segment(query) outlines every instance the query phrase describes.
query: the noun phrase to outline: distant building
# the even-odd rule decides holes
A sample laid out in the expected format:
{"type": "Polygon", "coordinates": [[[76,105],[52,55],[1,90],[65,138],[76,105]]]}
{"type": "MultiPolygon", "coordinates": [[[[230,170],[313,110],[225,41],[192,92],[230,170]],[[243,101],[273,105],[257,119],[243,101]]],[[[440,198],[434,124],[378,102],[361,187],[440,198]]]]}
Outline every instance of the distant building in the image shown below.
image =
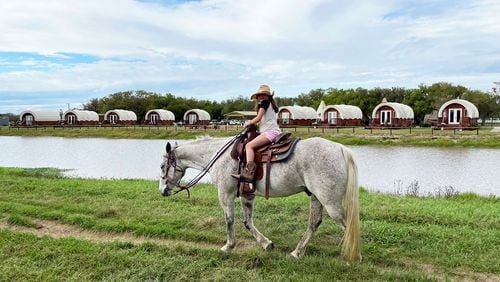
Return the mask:
{"type": "Polygon", "coordinates": [[[79,110],[73,109],[75,110],[69,110],[65,112],[64,111],[63,117],[64,115],[64,124],[67,125],[71,126],[82,125],[98,125],[99,123],[99,116],[96,112],[92,111],[84,110],[79,110]]]}
{"type": "Polygon", "coordinates": [[[257,114],[257,112],[255,111],[234,111],[223,115],[227,118],[247,119],[251,119],[255,117],[257,114]]]}
{"type": "Polygon", "coordinates": [[[61,121],[61,114],[56,111],[45,111],[31,110],[27,110],[20,113],[20,119],[19,126],[48,126],[59,125],[61,121]]]}
{"type": "MultiPolygon", "coordinates": [[[[334,105],[324,106],[320,113],[319,120],[321,125],[330,126],[362,126],[362,121],[363,115],[361,110],[358,106],[340,104],[342,105],[334,105]]],[[[318,113],[320,110],[318,108],[318,113]]]]}
{"type": "Polygon", "coordinates": [[[135,125],[137,121],[137,117],[135,113],[131,111],[119,109],[114,109],[116,110],[110,110],[105,113],[104,117],[103,124],[108,125],[135,125]]]}
{"type": "Polygon", "coordinates": [[[429,114],[425,114],[423,121],[423,125],[434,126],[436,126],[438,122],[438,111],[439,110],[435,109],[429,114]]]}
{"type": "Polygon", "coordinates": [[[207,111],[199,109],[193,109],[186,111],[183,117],[184,124],[187,125],[208,125],[211,119],[210,115],[207,111]]]}
{"type": "Polygon", "coordinates": [[[466,100],[460,99],[453,99],[443,104],[438,111],[438,125],[442,127],[448,128],[465,127],[476,127],[479,116],[479,112],[476,106],[470,102],[466,100]]]}
{"type": "Polygon", "coordinates": [[[175,115],[170,111],[162,109],[152,109],[154,110],[150,110],[146,113],[145,118],[144,124],[147,125],[172,125],[175,121],[175,115]]]}
{"type": "Polygon", "coordinates": [[[309,126],[316,122],[318,118],[317,113],[314,109],[310,107],[300,106],[284,106],[279,108],[278,115],[278,124],[281,126],[290,126],[294,125],[303,126],[309,126]]]}
{"type": "Polygon", "coordinates": [[[389,102],[384,98],[382,102],[375,107],[373,111],[370,123],[370,127],[394,127],[398,128],[405,127],[411,127],[414,122],[414,113],[412,108],[407,105],[393,102],[389,102]]]}
{"type": "Polygon", "coordinates": [[[3,117],[0,117],[0,126],[8,126],[9,124],[9,117],[7,116],[3,117]]]}

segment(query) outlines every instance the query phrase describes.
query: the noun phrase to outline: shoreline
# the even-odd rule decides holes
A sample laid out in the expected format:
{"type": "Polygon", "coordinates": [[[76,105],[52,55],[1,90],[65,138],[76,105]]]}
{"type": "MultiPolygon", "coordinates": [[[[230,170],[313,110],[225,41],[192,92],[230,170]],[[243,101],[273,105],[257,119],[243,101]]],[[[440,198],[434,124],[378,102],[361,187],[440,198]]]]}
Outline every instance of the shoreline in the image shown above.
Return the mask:
{"type": "MultiPolygon", "coordinates": [[[[368,145],[433,147],[500,148],[500,132],[494,131],[490,128],[484,128],[477,131],[433,131],[429,128],[422,128],[394,130],[384,129],[373,130],[360,128],[354,129],[340,129],[330,128],[326,129],[316,128],[282,128],[283,131],[291,132],[294,136],[304,139],[312,137],[320,137],[346,145],[368,145]]],[[[156,128],[146,127],[111,128],[0,128],[0,136],[27,136],[36,137],[43,136],[47,137],[86,138],[133,139],[195,139],[200,136],[223,137],[231,137],[241,132],[242,128],[208,129],[170,128],[160,127],[156,128]]]]}

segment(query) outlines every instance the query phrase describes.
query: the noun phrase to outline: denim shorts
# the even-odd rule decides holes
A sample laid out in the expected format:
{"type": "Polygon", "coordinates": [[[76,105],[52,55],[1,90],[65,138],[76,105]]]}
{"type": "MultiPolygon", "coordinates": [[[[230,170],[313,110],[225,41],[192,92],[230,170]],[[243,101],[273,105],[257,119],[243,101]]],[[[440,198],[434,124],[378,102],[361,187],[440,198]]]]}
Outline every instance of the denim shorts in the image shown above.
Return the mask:
{"type": "Polygon", "coordinates": [[[271,142],[282,132],[279,130],[268,130],[270,131],[263,132],[264,136],[271,142]]]}

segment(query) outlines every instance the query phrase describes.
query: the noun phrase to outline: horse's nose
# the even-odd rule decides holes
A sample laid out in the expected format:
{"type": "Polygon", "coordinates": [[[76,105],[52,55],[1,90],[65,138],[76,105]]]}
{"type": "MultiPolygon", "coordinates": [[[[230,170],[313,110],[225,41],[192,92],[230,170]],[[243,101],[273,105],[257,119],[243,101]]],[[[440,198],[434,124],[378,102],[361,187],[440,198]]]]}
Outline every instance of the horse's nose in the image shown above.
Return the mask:
{"type": "Polygon", "coordinates": [[[167,197],[165,196],[169,196],[171,195],[171,191],[168,189],[164,189],[161,191],[161,195],[167,197]]]}

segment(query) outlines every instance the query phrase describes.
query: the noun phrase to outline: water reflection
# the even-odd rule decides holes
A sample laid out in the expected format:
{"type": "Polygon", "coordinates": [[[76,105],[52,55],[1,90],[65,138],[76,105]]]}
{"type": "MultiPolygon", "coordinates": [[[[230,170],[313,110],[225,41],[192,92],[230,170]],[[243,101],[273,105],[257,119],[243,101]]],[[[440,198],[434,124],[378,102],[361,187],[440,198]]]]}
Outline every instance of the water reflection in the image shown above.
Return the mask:
{"type": "MultiPolygon", "coordinates": [[[[415,148],[364,146],[350,146],[358,161],[361,185],[369,189],[387,192],[405,191],[417,185],[421,194],[426,194],[440,188],[452,186],[456,191],[472,191],[484,195],[500,195],[500,149],[415,148]]],[[[96,178],[132,178],[157,179],[159,175],[159,168],[165,148],[166,140],[139,140],[86,138],[76,139],[52,137],[0,137],[0,166],[19,167],[54,167],[71,170],[65,173],[73,177],[96,178]]],[[[193,178],[198,171],[188,170],[186,180],[193,178]]],[[[203,181],[209,181],[209,177],[204,177],[203,181]]],[[[179,139],[178,143],[185,142],[179,139]]]]}

